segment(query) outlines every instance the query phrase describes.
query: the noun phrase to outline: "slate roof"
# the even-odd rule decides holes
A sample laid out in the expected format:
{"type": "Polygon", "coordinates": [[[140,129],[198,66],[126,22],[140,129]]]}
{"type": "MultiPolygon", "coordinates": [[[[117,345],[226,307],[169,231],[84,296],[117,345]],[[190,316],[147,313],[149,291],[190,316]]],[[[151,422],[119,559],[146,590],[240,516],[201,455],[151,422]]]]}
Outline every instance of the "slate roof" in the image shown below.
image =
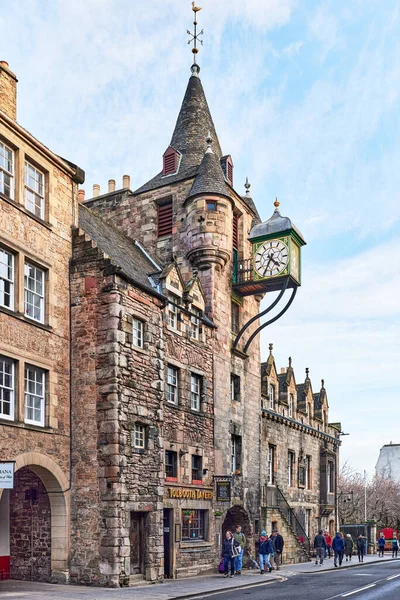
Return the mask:
{"type": "Polygon", "coordinates": [[[79,228],[83,230],[98,246],[125,275],[135,282],[142,288],[152,294],[160,295],[150,283],[148,276],[158,272],[155,266],[135,243],[111,224],[89,209],[79,204],[78,220],[79,228]]]}
{"type": "Polygon", "coordinates": [[[177,182],[195,176],[202,161],[207,148],[206,139],[209,132],[213,140],[213,149],[219,160],[222,156],[222,152],[200,78],[194,74],[190,78],[171,140],[170,145],[182,154],[178,171],[175,175],[163,176],[162,171],[135,191],[135,195],[177,182]]]}
{"type": "Polygon", "coordinates": [[[203,194],[207,193],[224,195],[230,198],[229,192],[220,162],[214,153],[211,149],[206,151],[191,189],[188,195],[189,198],[197,194],[203,194]]]}

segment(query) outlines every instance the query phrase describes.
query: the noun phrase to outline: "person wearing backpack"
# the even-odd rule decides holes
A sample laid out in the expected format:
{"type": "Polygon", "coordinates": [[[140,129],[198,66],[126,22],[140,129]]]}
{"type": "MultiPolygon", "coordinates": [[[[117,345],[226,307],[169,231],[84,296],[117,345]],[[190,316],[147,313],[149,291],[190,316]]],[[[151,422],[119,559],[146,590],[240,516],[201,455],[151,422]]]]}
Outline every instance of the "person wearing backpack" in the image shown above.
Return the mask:
{"type": "Polygon", "coordinates": [[[258,541],[258,546],[260,569],[260,573],[264,575],[264,566],[270,572],[272,571],[272,567],[269,559],[270,555],[273,556],[273,551],[272,544],[270,540],[267,535],[265,530],[263,530],[258,541]]]}
{"type": "Polygon", "coordinates": [[[242,566],[242,562],[245,544],[246,544],[246,539],[245,535],[241,531],[241,526],[237,525],[235,529],[234,537],[240,546],[241,551],[237,556],[235,562],[235,574],[241,575],[242,566]]]}
{"type": "Polygon", "coordinates": [[[231,572],[230,577],[234,577],[235,571],[235,560],[237,556],[240,551],[240,545],[233,536],[232,532],[228,530],[226,533],[225,539],[222,545],[222,555],[224,559],[224,577],[228,577],[229,571],[229,562],[231,572]]]}

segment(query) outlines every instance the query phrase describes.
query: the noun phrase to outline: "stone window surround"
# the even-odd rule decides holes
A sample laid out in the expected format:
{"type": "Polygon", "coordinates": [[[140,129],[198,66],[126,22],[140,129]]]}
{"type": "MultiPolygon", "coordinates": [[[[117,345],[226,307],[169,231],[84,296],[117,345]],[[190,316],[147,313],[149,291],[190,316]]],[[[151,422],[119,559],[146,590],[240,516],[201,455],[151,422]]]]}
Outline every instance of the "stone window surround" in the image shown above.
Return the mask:
{"type": "Polygon", "coordinates": [[[144,453],[147,448],[148,434],[148,425],[141,421],[135,421],[133,425],[132,432],[132,451],[135,453],[144,453]],[[137,427],[143,428],[143,445],[136,445],[136,434],[138,430],[137,427]]]}
{"type": "Polygon", "coordinates": [[[2,281],[1,290],[3,301],[0,297],[1,306],[10,310],[14,310],[14,302],[15,294],[14,290],[15,282],[15,257],[13,253],[0,246],[0,252],[3,256],[0,262],[2,266],[0,272],[0,281],[2,281]],[[6,306],[6,296],[9,296],[9,299],[8,299],[10,306],[6,306]],[[4,286],[8,284],[9,290],[8,292],[5,292],[4,286]],[[10,270],[11,275],[7,274],[10,270]]]}
{"type": "Polygon", "coordinates": [[[19,427],[39,431],[50,431],[57,427],[57,422],[53,415],[53,407],[50,400],[56,396],[51,393],[53,384],[52,377],[52,366],[43,362],[39,359],[33,359],[29,356],[22,357],[10,351],[4,352],[0,350],[0,354],[6,358],[14,362],[14,419],[10,420],[0,417],[1,424],[19,427]],[[28,366],[42,370],[45,374],[44,420],[44,425],[25,421],[25,367],[28,366]]]}
{"type": "Polygon", "coordinates": [[[40,219],[44,220],[46,208],[46,175],[44,171],[36,166],[31,159],[25,156],[24,169],[24,204],[26,209],[40,219]],[[35,185],[33,186],[28,185],[29,181],[33,177],[29,175],[30,172],[32,176],[32,170],[35,177],[35,185]],[[32,204],[32,200],[34,200],[34,211],[27,207],[27,204],[32,204]],[[35,212],[38,207],[40,212],[39,215],[35,212]],[[33,198],[28,199],[30,194],[33,198]],[[39,200],[39,204],[37,204],[38,198],[39,200]]]}
{"type": "Polygon", "coordinates": [[[190,365],[186,365],[172,358],[167,357],[166,361],[167,363],[165,383],[167,387],[168,369],[167,371],[168,366],[172,366],[178,370],[178,404],[173,404],[167,401],[167,394],[165,390],[165,402],[168,407],[182,410],[183,409],[189,409],[194,414],[199,415],[203,415],[202,404],[204,400],[206,383],[206,379],[204,371],[201,370],[196,367],[190,365]],[[201,400],[200,411],[191,410],[190,384],[191,374],[199,376],[202,380],[201,400]]]}
{"type": "Polygon", "coordinates": [[[296,473],[296,455],[294,450],[290,449],[289,448],[287,453],[288,467],[288,487],[291,488],[295,487],[296,479],[295,475],[296,473]]]}
{"type": "Polygon", "coordinates": [[[10,186],[9,195],[8,197],[4,190],[0,193],[5,196],[12,200],[14,199],[15,189],[15,150],[7,141],[0,137],[0,144],[4,147],[4,151],[11,152],[11,170],[6,168],[4,164],[0,164],[0,172],[2,175],[3,189],[4,187],[4,174],[10,178],[10,186]]]}
{"type": "Polygon", "coordinates": [[[14,190],[11,198],[0,192],[0,196],[11,204],[24,212],[40,223],[51,228],[49,224],[49,172],[44,165],[39,163],[31,154],[28,154],[21,148],[0,134],[0,141],[13,151],[14,157],[14,190]],[[25,207],[25,160],[29,163],[43,174],[44,178],[44,207],[43,218],[39,217],[25,207]]]}

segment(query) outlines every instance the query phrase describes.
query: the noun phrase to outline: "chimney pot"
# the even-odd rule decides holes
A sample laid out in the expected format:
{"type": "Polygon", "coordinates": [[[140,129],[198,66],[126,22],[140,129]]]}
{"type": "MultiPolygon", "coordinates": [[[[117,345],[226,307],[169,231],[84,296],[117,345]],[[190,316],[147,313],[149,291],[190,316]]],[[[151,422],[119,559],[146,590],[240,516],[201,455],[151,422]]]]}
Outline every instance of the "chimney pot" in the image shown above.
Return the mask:
{"type": "Polygon", "coordinates": [[[83,189],[79,189],[78,192],[78,201],[80,202],[84,202],[85,198],[85,190],[83,189]]]}
{"type": "Polygon", "coordinates": [[[108,192],[112,192],[115,191],[115,187],[116,183],[115,180],[111,179],[108,182],[108,192]]]}
{"type": "Polygon", "coordinates": [[[9,68],[9,63],[6,61],[0,61],[0,64],[7,68],[8,70],[9,68]]]}
{"type": "Polygon", "coordinates": [[[130,176],[128,175],[124,175],[123,178],[123,188],[130,188],[130,176]]]}
{"type": "Polygon", "coordinates": [[[95,197],[99,196],[100,192],[100,185],[98,184],[94,184],[93,187],[93,197],[95,197]]]}
{"type": "Polygon", "coordinates": [[[281,367],[281,374],[287,373],[286,372],[286,368],[285,367],[281,367]]]}

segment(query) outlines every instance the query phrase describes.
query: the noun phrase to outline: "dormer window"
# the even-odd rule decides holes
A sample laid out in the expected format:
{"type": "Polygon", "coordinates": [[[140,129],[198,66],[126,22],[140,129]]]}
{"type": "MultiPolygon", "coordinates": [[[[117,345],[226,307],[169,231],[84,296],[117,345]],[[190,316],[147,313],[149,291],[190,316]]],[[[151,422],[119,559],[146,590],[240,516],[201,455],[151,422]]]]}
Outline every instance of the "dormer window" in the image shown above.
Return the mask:
{"type": "Polygon", "coordinates": [[[170,146],[166,151],[163,156],[163,176],[171,175],[176,173],[178,169],[180,153],[170,146]]]}
{"type": "Polygon", "coordinates": [[[232,159],[230,155],[229,155],[222,157],[220,160],[222,169],[224,173],[225,179],[229,182],[232,187],[233,185],[233,164],[232,159]]]}

